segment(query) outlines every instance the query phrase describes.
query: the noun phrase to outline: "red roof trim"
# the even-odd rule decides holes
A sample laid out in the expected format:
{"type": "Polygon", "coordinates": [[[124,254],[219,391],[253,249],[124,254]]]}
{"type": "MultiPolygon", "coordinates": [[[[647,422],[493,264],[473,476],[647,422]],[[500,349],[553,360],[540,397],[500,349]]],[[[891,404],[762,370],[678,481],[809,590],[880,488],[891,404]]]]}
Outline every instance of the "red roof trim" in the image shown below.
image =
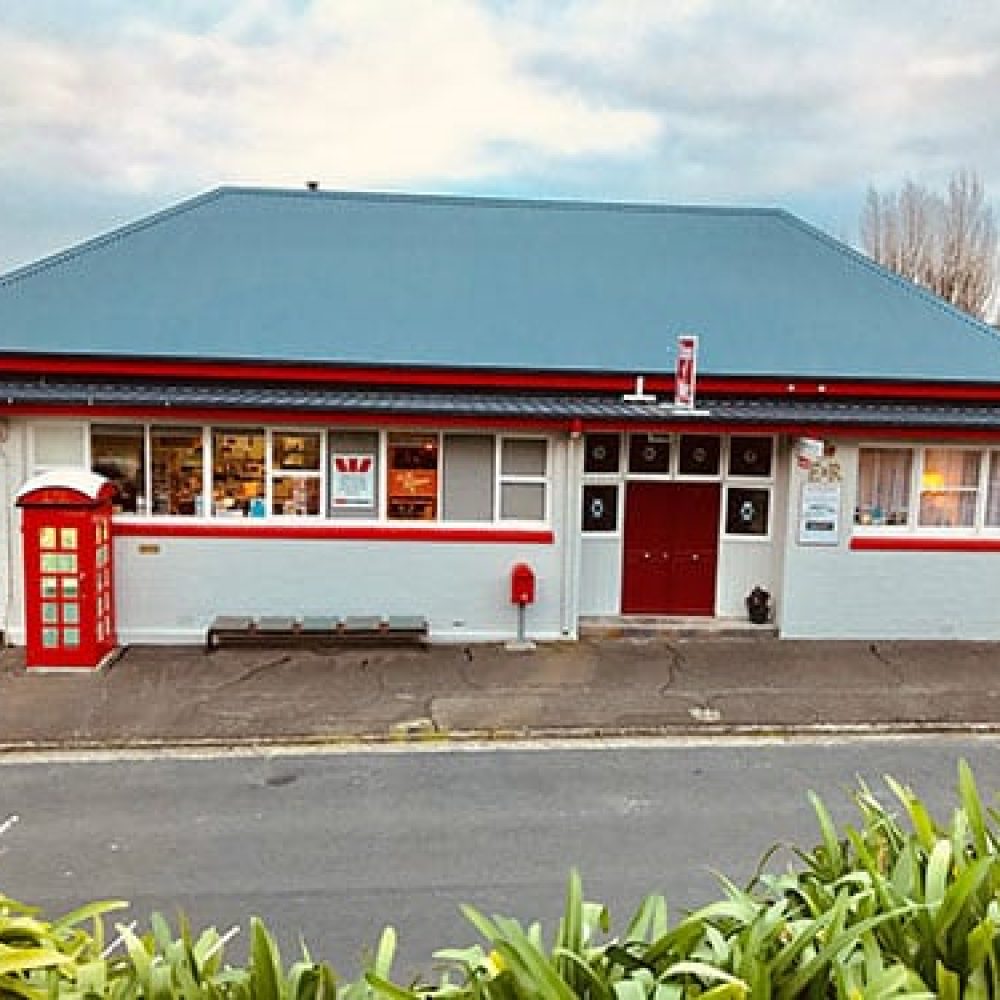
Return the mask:
{"type": "Polygon", "coordinates": [[[554,543],[554,533],[550,530],[531,530],[492,528],[402,527],[379,525],[286,524],[216,523],[196,522],[192,523],[166,522],[137,522],[113,519],[113,533],[114,537],[166,537],[309,540],[359,540],[363,541],[486,544],[517,544],[550,545],[554,543]]]}
{"type": "Polygon", "coordinates": [[[980,538],[915,537],[855,536],[850,539],[850,549],[857,551],[909,551],[932,552],[1000,552],[1000,538],[984,539],[980,538]]]}
{"type": "MultiPolygon", "coordinates": [[[[0,372],[19,374],[101,375],[111,377],[180,378],[207,380],[290,382],[386,386],[625,392],[634,388],[634,374],[446,369],[239,361],[208,361],[32,356],[0,356],[0,372]]],[[[856,398],[1000,401],[1000,384],[971,384],[780,377],[736,377],[700,375],[699,388],[704,394],[856,398]]],[[[646,391],[663,394],[673,393],[673,375],[646,374],[646,391]]]]}

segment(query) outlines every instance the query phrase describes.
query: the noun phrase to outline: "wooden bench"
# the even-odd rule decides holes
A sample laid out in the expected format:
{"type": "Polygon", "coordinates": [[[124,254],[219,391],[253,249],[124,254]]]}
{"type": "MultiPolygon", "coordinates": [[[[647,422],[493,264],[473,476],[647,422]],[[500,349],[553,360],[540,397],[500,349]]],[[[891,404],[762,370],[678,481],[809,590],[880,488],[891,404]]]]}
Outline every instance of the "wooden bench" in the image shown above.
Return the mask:
{"type": "Polygon", "coordinates": [[[396,643],[421,642],[427,639],[429,632],[428,620],[421,616],[349,616],[341,618],[330,616],[250,616],[220,615],[213,620],[206,631],[205,652],[212,652],[224,643],[263,645],[307,644],[396,643]]]}

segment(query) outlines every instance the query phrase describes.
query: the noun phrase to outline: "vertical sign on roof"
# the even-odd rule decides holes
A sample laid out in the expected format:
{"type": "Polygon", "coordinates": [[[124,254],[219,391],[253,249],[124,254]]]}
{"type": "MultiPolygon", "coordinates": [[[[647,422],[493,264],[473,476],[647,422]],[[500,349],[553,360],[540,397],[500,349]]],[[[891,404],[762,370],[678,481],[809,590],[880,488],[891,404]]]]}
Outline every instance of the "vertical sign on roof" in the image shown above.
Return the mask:
{"type": "Polygon", "coordinates": [[[678,336],[675,375],[675,396],[674,405],[678,408],[693,409],[695,402],[696,368],[698,340],[697,336],[685,334],[678,336]]]}

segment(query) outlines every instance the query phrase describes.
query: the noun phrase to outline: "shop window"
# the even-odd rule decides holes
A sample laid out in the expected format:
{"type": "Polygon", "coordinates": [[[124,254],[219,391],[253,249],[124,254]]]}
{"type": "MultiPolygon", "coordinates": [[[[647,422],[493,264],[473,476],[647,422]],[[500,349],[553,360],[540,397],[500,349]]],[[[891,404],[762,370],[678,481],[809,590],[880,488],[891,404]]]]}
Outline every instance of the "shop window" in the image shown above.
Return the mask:
{"type": "Polygon", "coordinates": [[[770,490],[763,488],[728,487],[726,491],[726,533],[730,535],[745,536],[765,536],[768,531],[770,490]]]}
{"type": "Polygon", "coordinates": [[[952,449],[937,449],[929,448],[925,450],[921,478],[919,521],[920,526],[945,527],[971,527],[975,525],[981,455],[979,451],[952,449]]]}
{"type": "Polygon", "coordinates": [[[63,466],[85,467],[85,428],[78,424],[36,424],[32,430],[32,451],[34,472],[39,473],[51,468],[63,466]]]}
{"type": "Polygon", "coordinates": [[[855,511],[855,523],[862,525],[893,526],[906,525],[909,519],[913,453],[911,449],[881,448],[864,448],[859,451],[858,480],[858,499],[855,511]]]}
{"type": "Polygon", "coordinates": [[[152,427],[150,437],[152,476],[152,512],[156,514],[179,515],[201,515],[203,500],[203,437],[201,428],[168,427],[162,428],[152,427]]]}
{"type": "Polygon", "coordinates": [[[147,508],[145,497],[145,432],[142,426],[93,425],[90,432],[91,464],[92,470],[113,482],[116,489],[113,504],[116,512],[145,513],[147,508]]]}
{"type": "Polygon", "coordinates": [[[719,475],[721,443],[721,439],[714,435],[680,435],[678,452],[678,474],[688,476],[715,476],[719,475]]]}
{"type": "Polygon", "coordinates": [[[771,476],[772,469],[774,440],[770,437],[734,435],[730,439],[729,462],[729,476],[737,476],[767,478],[771,476]]]}
{"type": "Polygon", "coordinates": [[[546,439],[504,438],[501,442],[500,483],[500,519],[507,520],[543,521],[546,514],[548,444],[546,439]]]}
{"type": "Polygon", "coordinates": [[[620,466],[621,438],[619,434],[599,434],[586,434],[585,441],[584,473],[613,474],[619,472],[620,466]]]}
{"type": "Polygon", "coordinates": [[[388,439],[387,515],[392,520],[434,520],[437,516],[438,490],[438,439],[436,435],[405,434],[389,434],[388,439]]]}
{"type": "Polygon", "coordinates": [[[617,530],[618,485],[587,484],[583,486],[582,529],[585,533],[613,532],[617,530]]]}
{"type": "Polygon", "coordinates": [[[271,513],[280,516],[320,515],[321,462],[321,435],[317,432],[300,432],[274,431],[271,438],[271,513]]]}
{"type": "Polygon", "coordinates": [[[443,445],[442,516],[444,520],[459,521],[492,521],[494,516],[495,457],[495,438],[490,435],[445,435],[443,445]]]}
{"type": "Polygon", "coordinates": [[[330,491],[330,516],[342,518],[370,518],[376,516],[378,511],[378,434],[374,432],[332,432],[329,439],[330,491]]]}
{"type": "Polygon", "coordinates": [[[265,434],[263,430],[231,429],[212,429],[213,479],[212,483],[213,513],[220,517],[243,516],[264,516],[266,512],[265,499],[265,434]]]}
{"type": "Polygon", "coordinates": [[[629,473],[646,474],[665,474],[669,472],[670,466],[670,445],[668,436],[640,434],[632,434],[629,438],[628,469],[629,473]]]}

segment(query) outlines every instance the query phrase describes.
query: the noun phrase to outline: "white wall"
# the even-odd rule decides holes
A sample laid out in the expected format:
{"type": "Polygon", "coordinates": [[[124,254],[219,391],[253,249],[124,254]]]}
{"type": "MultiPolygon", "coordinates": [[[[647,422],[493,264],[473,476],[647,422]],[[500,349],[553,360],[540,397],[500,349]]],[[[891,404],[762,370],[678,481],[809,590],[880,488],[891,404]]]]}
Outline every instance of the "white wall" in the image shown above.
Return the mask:
{"type": "Polygon", "coordinates": [[[509,571],[514,562],[525,560],[537,570],[539,602],[527,612],[528,633],[537,638],[560,637],[560,553],[557,545],[527,545],[376,541],[189,538],[119,538],[116,545],[118,631],[122,642],[182,642],[203,640],[206,626],[216,614],[285,614],[336,615],[419,614],[428,617],[434,640],[493,639],[516,635],[516,614],[509,602],[509,571]],[[160,551],[143,555],[153,543],[160,551]]]}
{"type": "MultiPolygon", "coordinates": [[[[568,454],[565,440],[552,438],[550,449],[550,505],[554,544],[428,542],[372,540],[194,537],[117,537],[115,544],[116,606],[120,642],[202,642],[209,622],[218,614],[294,614],[339,615],[416,614],[428,617],[434,641],[492,640],[516,636],[516,609],[509,602],[510,569],[515,562],[526,561],[536,569],[539,601],[526,612],[528,637],[546,639],[573,637],[576,631],[575,588],[567,584],[566,493],[568,454]]],[[[18,512],[9,498],[30,474],[26,452],[29,433],[24,421],[13,421],[5,450],[9,481],[6,510],[14,531],[9,535],[11,600],[6,615],[6,635],[15,645],[24,643],[23,573],[18,512]]]]}
{"type": "MultiPolygon", "coordinates": [[[[908,639],[958,638],[992,640],[1000,638],[1000,552],[851,551],[849,547],[857,476],[857,447],[855,442],[836,441],[837,455],[844,473],[840,543],[835,547],[813,547],[797,544],[797,517],[790,516],[785,538],[785,581],[779,605],[781,633],[786,638],[908,639]]],[[[788,477],[794,506],[797,502],[805,473],[792,467],[788,477]]]]}

